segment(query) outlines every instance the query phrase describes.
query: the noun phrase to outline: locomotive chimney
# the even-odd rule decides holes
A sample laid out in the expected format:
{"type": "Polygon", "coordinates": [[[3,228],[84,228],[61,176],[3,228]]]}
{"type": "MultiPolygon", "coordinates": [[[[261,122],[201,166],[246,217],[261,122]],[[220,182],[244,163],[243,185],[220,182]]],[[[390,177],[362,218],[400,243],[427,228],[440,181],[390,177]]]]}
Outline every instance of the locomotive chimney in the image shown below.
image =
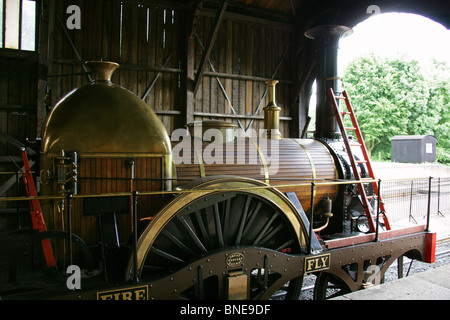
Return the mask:
{"type": "Polygon", "coordinates": [[[111,82],[111,77],[114,72],[119,66],[118,64],[114,62],[104,61],[89,61],[85,63],[86,66],[89,70],[91,74],[93,81],[96,82],[102,81],[111,82]]]}
{"type": "Polygon", "coordinates": [[[316,118],[316,125],[315,138],[340,139],[340,134],[336,119],[328,95],[329,88],[333,88],[334,91],[339,91],[338,62],[338,47],[340,39],[349,35],[353,32],[351,28],[345,26],[333,25],[325,25],[312,28],[305,33],[306,37],[316,40],[317,68],[317,95],[316,118]]]}
{"type": "Polygon", "coordinates": [[[279,129],[279,115],[281,108],[277,106],[275,96],[275,86],[279,82],[275,80],[271,80],[266,82],[269,87],[268,93],[269,91],[269,102],[264,109],[264,124],[266,131],[266,137],[270,139],[274,139],[278,140],[282,138],[281,133],[279,129]]]}

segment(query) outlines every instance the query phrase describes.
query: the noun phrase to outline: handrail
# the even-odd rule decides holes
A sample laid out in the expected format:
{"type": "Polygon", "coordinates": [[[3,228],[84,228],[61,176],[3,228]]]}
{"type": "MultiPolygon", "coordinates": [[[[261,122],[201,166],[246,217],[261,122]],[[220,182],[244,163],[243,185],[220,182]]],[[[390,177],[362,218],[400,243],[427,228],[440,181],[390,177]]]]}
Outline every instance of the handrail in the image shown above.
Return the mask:
{"type": "MultiPolygon", "coordinates": [[[[289,184],[256,186],[236,188],[229,188],[213,189],[218,192],[235,191],[259,189],[271,189],[275,188],[278,189],[282,188],[303,187],[311,186],[311,183],[314,183],[316,187],[321,186],[346,185],[360,183],[364,183],[377,182],[377,180],[337,180],[333,182],[315,182],[318,181],[324,181],[324,179],[309,179],[310,183],[289,184]]],[[[139,195],[157,195],[178,194],[196,192],[200,193],[212,190],[208,189],[187,189],[175,188],[174,190],[148,191],[139,191],[139,195]]],[[[23,201],[32,199],[39,200],[48,200],[65,199],[66,195],[58,195],[56,196],[21,197],[0,197],[0,202],[13,201],[23,201]]],[[[108,193],[88,194],[82,194],[72,195],[73,199],[80,198],[105,197],[124,196],[132,196],[132,191],[127,192],[108,193]]],[[[291,181],[293,179],[287,179],[291,181]]]]}
{"type": "MultiPolygon", "coordinates": [[[[227,188],[215,189],[215,191],[221,192],[260,189],[270,189],[277,188],[275,189],[298,187],[309,187],[314,182],[315,187],[326,186],[358,184],[365,183],[380,182],[380,180],[373,179],[361,180],[345,180],[339,179],[332,181],[328,179],[306,179],[310,182],[288,184],[272,185],[254,186],[242,188],[227,188]]],[[[146,191],[139,191],[139,195],[157,195],[178,194],[196,192],[201,193],[207,191],[212,191],[209,189],[188,189],[176,188],[172,190],[146,191]]],[[[48,200],[65,199],[66,195],[55,195],[53,196],[23,197],[0,197],[0,202],[16,201],[41,200],[48,200]]],[[[88,194],[82,194],[72,195],[73,199],[81,198],[104,197],[127,196],[132,196],[132,191],[127,192],[106,193],[88,194]]],[[[382,181],[384,182],[405,180],[413,180],[412,179],[387,179],[382,181]]],[[[412,178],[414,180],[425,179],[432,179],[432,177],[425,178],[412,178]]],[[[291,181],[295,179],[287,178],[286,180],[291,181]]]]}

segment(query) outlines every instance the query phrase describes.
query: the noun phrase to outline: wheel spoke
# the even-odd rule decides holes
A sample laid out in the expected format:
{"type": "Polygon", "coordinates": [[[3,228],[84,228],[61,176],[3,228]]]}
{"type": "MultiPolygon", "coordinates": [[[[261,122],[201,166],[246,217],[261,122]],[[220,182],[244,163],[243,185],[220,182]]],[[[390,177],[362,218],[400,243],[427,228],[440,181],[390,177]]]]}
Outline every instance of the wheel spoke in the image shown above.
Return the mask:
{"type": "Polygon", "coordinates": [[[207,253],[208,252],[204,245],[203,244],[189,224],[183,216],[177,216],[179,221],[181,222],[184,228],[188,233],[191,238],[198,247],[203,253],[207,253]]]}
{"type": "Polygon", "coordinates": [[[289,240],[277,248],[276,247],[276,251],[281,251],[281,250],[289,247],[289,246],[294,244],[294,240],[292,239],[289,240]]]}
{"type": "Polygon", "coordinates": [[[182,263],[185,261],[168,253],[164,251],[158,249],[153,246],[150,251],[170,261],[177,263],[182,263]]]}
{"type": "Polygon", "coordinates": [[[277,218],[279,214],[280,213],[276,212],[275,213],[271,218],[266,224],[259,234],[258,235],[254,241],[252,245],[254,246],[258,245],[258,244],[263,236],[264,236],[271,225],[276,218],[277,218]]]}
{"type": "MultiPolygon", "coordinates": [[[[202,238],[205,243],[206,247],[210,247],[209,239],[209,235],[207,231],[200,211],[196,211],[195,213],[195,217],[199,227],[202,238]]],[[[207,209],[206,207],[205,211],[207,209]]]]}
{"type": "Polygon", "coordinates": [[[246,200],[246,202],[242,212],[240,222],[238,231],[235,244],[238,245],[240,245],[242,237],[242,235],[247,217],[248,212],[250,203],[252,199],[251,195],[250,197],[249,195],[246,200]]]}
{"type": "Polygon", "coordinates": [[[215,203],[214,206],[214,218],[216,230],[217,238],[220,248],[222,248],[224,247],[224,243],[223,234],[221,223],[219,213],[219,208],[217,203],[215,203]]]}
{"type": "Polygon", "coordinates": [[[226,231],[229,230],[229,220],[231,208],[231,199],[228,199],[225,204],[225,208],[223,222],[223,233],[222,235],[224,239],[224,245],[226,246],[228,244],[226,235],[226,231]]]}
{"type": "Polygon", "coordinates": [[[268,241],[272,239],[273,239],[274,235],[278,232],[283,229],[283,225],[280,224],[275,228],[270,231],[260,242],[262,244],[263,244],[268,241]]]}
{"type": "Polygon", "coordinates": [[[258,213],[262,206],[262,202],[258,202],[257,204],[249,216],[251,216],[250,217],[245,227],[243,234],[244,237],[250,229],[254,222],[256,217],[257,217],[258,213]]]}
{"type": "Polygon", "coordinates": [[[171,233],[167,230],[165,228],[162,232],[163,235],[167,238],[179,248],[184,252],[189,255],[195,255],[195,253],[184,244],[176,237],[171,233]]]}

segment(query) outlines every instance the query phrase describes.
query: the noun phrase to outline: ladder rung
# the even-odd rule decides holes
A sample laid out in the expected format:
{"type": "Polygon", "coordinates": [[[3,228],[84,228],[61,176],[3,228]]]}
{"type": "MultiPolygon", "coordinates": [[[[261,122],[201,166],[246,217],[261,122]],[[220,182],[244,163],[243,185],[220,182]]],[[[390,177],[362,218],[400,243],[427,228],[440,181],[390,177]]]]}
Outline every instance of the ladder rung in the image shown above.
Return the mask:
{"type": "MultiPolygon", "coordinates": [[[[334,111],[342,134],[342,137],[345,143],[348,154],[352,165],[352,169],[356,180],[359,180],[358,185],[361,197],[363,201],[364,210],[369,218],[370,216],[369,222],[371,231],[375,231],[375,224],[372,218],[370,210],[364,203],[367,203],[369,199],[378,199],[380,203],[380,207],[381,211],[384,211],[384,202],[376,195],[367,196],[364,186],[372,182],[373,188],[377,190],[375,177],[373,177],[372,171],[370,163],[370,159],[366,154],[364,141],[361,136],[361,130],[358,124],[349,99],[345,90],[344,90],[340,96],[336,96],[334,91],[330,88],[329,92],[334,111]],[[368,167],[371,177],[365,178],[361,178],[357,168],[356,164],[361,164],[366,163],[368,167]],[[365,155],[363,160],[357,160],[353,154],[350,147],[360,147],[365,155]],[[343,115],[350,115],[352,122],[351,127],[346,127],[343,123],[343,115]],[[346,131],[354,131],[358,138],[355,142],[350,142],[346,131]],[[343,106],[340,110],[337,99],[344,100],[347,107],[347,110],[343,106]]],[[[384,219],[387,230],[391,230],[390,224],[385,214],[380,214],[380,218],[384,219]]]]}

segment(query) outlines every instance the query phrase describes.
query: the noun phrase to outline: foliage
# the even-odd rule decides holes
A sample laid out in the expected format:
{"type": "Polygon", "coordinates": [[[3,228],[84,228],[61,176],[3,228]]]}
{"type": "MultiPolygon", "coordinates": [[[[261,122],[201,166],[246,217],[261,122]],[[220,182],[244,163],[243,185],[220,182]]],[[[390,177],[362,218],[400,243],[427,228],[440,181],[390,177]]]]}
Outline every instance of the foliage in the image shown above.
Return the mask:
{"type": "Polygon", "coordinates": [[[382,158],[388,158],[390,154],[390,139],[396,135],[433,135],[438,139],[439,153],[439,161],[446,162],[450,160],[450,154],[444,151],[450,149],[450,67],[442,62],[433,61],[432,66],[428,72],[423,72],[418,62],[405,57],[390,59],[382,58],[372,54],[357,58],[346,68],[343,79],[344,87],[347,91],[351,100],[369,152],[373,154],[382,154],[382,158]]]}

